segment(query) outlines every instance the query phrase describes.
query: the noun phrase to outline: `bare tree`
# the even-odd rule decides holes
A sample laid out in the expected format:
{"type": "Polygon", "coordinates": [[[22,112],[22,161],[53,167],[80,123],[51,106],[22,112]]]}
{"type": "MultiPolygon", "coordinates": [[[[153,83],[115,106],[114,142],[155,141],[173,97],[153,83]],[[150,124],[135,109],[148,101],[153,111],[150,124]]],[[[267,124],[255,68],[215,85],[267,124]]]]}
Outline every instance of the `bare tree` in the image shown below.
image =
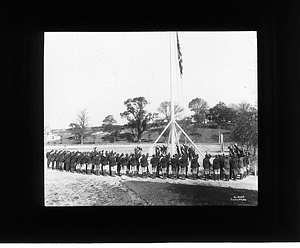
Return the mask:
{"type": "MultiPolygon", "coordinates": [[[[169,101],[163,101],[159,106],[157,110],[158,110],[158,112],[164,115],[166,120],[170,121],[171,117],[171,102],[169,101]]],[[[180,104],[174,104],[174,114],[176,119],[182,112],[183,110],[183,108],[178,105],[180,104]]]]}
{"type": "Polygon", "coordinates": [[[83,144],[83,141],[85,133],[88,123],[87,109],[83,109],[85,110],[81,110],[77,115],[77,123],[79,127],[79,133],[80,139],[80,143],[83,144]]]}
{"type": "Polygon", "coordinates": [[[240,103],[239,104],[239,110],[242,112],[249,111],[251,107],[251,104],[249,103],[245,100],[244,100],[240,103]]]}

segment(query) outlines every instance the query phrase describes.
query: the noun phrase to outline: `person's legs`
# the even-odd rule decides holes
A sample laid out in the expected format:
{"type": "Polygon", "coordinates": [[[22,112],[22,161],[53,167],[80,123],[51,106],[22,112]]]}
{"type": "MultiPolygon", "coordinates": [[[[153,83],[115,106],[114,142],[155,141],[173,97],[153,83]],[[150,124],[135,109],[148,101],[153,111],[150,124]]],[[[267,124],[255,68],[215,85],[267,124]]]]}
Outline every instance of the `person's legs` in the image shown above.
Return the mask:
{"type": "Polygon", "coordinates": [[[108,175],[109,169],[109,165],[103,165],[103,175],[106,176],[108,175]]]}
{"type": "Polygon", "coordinates": [[[121,167],[121,175],[125,175],[126,173],[126,168],[123,164],[121,167]]]}
{"type": "Polygon", "coordinates": [[[193,180],[196,180],[197,178],[197,168],[193,168],[192,170],[193,174],[193,180]]]}
{"type": "Polygon", "coordinates": [[[113,177],[115,176],[115,167],[117,166],[110,166],[110,170],[109,175],[113,177]]]}
{"type": "Polygon", "coordinates": [[[166,177],[166,167],[163,167],[162,170],[162,178],[165,179],[166,177]]]}
{"type": "Polygon", "coordinates": [[[157,168],[158,167],[152,167],[152,178],[155,179],[156,177],[156,176],[157,170],[156,172],[157,168]]]}

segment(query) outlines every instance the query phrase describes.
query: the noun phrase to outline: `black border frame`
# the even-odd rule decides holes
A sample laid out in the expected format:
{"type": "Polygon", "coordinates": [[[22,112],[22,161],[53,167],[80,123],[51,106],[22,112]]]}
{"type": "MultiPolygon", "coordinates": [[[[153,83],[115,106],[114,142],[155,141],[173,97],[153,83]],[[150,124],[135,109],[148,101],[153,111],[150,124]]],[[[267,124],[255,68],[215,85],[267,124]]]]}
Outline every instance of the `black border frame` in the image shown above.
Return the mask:
{"type": "Polygon", "coordinates": [[[3,206],[0,217],[5,229],[2,233],[0,241],[7,242],[191,242],[284,241],[299,240],[299,184],[295,183],[298,168],[291,158],[280,155],[289,152],[286,142],[296,141],[294,137],[279,135],[278,131],[293,127],[297,128],[296,120],[289,116],[285,117],[293,123],[280,122],[280,114],[286,114],[286,106],[296,106],[297,92],[289,89],[294,81],[292,74],[297,76],[297,57],[290,52],[291,46],[297,52],[299,36],[293,36],[295,28],[299,28],[296,9],[297,5],[271,4],[262,5],[252,1],[250,5],[229,5],[193,15],[189,12],[189,16],[185,18],[179,17],[160,16],[153,13],[146,15],[142,12],[132,16],[127,12],[120,16],[111,18],[87,15],[83,18],[66,14],[58,15],[52,13],[48,15],[42,12],[4,18],[3,32],[7,35],[4,40],[5,69],[4,79],[10,82],[7,87],[12,94],[8,102],[13,108],[8,111],[11,121],[9,125],[10,134],[22,129],[22,134],[8,135],[12,140],[7,154],[16,170],[6,170],[5,195],[7,204],[3,206]],[[259,193],[258,207],[104,207],[44,208],[44,184],[43,157],[43,31],[60,31],[106,31],[209,30],[256,30],[258,34],[258,95],[259,117],[259,193]],[[294,173],[287,178],[281,167],[285,162],[294,173]],[[164,216],[170,213],[186,217],[170,219],[164,216]],[[92,225],[92,219],[97,215],[97,225],[92,225]],[[85,233],[76,234],[83,228],[87,229],[85,233]],[[122,222],[122,216],[126,217],[126,222],[122,222]],[[157,221],[153,221],[154,215],[158,217],[157,221]],[[100,212],[105,208],[106,214],[100,212]]]}

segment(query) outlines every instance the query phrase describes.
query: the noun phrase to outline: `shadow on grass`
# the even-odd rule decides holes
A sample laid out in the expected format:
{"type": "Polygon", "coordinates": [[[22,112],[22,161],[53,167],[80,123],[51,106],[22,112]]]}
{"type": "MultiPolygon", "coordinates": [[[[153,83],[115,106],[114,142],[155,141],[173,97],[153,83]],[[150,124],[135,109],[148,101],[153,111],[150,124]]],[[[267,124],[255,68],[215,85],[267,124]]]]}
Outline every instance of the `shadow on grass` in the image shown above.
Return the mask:
{"type": "Polygon", "coordinates": [[[256,206],[258,203],[258,191],[250,190],[219,187],[196,185],[171,184],[167,183],[150,182],[128,181],[123,183],[124,185],[137,193],[141,198],[145,200],[151,205],[183,205],[206,206],[256,206]]]}

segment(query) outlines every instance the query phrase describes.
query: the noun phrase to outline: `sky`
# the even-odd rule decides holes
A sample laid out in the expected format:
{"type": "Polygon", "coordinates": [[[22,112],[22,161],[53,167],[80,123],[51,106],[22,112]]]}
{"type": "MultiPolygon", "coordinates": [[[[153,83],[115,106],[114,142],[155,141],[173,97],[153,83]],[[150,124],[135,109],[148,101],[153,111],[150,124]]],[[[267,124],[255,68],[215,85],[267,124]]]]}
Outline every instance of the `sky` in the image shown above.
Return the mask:
{"type": "Polygon", "coordinates": [[[179,39],[183,62],[183,74],[180,78],[176,49],[175,33],[165,32],[44,32],[44,126],[49,126],[53,129],[61,129],[68,128],[70,123],[75,122],[77,113],[86,108],[89,119],[89,126],[101,126],[104,119],[107,115],[113,115],[119,125],[127,123],[126,119],[121,119],[120,114],[126,110],[124,103],[127,99],[142,96],[150,102],[146,109],[151,112],[156,112],[160,103],[164,101],[170,101],[170,83],[172,83],[174,101],[184,107],[183,115],[188,116],[193,114],[188,108],[188,103],[195,98],[203,98],[211,108],[221,101],[228,105],[233,103],[237,104],[242,101],[246,101],[253,105],[257,104],[257,40],[255,31],[244,32],[178,32],[179,39]]]}

